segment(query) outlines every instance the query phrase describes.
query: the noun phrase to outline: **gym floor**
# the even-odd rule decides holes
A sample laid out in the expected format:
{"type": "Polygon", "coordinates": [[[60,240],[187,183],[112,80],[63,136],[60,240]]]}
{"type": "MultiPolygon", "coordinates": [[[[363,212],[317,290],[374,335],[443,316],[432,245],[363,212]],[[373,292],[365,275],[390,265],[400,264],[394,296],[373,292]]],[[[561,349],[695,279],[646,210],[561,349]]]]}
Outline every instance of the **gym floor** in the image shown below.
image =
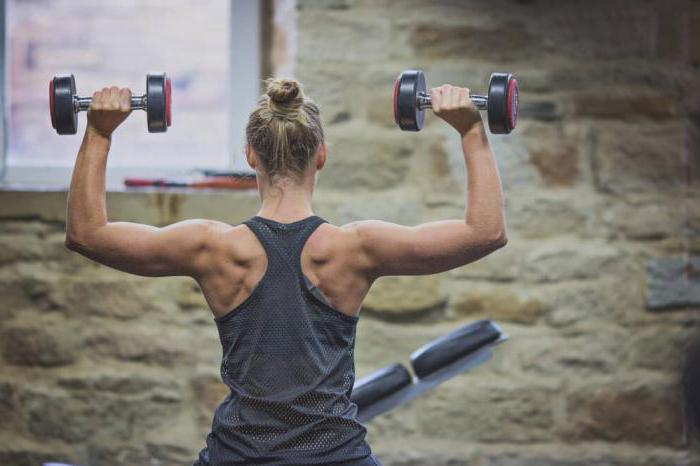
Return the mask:
{"type": "Polygon", "coordinates": [[[547,466],[551,465],[688,466],[700,464],[696,433],[686,422],[679,384],[686,348],[700,337],[700,148],[700,2],[690,0],[600,1],[493,0],[443,1],[413,0],[253,0],[257,40],[239,41],[232,30],[250,22],[229,14],[230,3],[218,0],[74,1],[31,2],[7,0],[5,12],[5,177],[0,200],[0,465],[31,466],[52,460],[84,465],[191,465],[210,427],[212,413],[227,391],[219,379],[220,345],[207,306],[193,281],[183,278],[140,278],[97,265],[64,248],[66,184],[81,136],[56,136],[48,117],[47,83],[53,75],[74,72],[80,94],[88,97],[97,86],[116,84],[144,93],[146,73],[166,71],[173,81],[173,125],[164,136],[148,134],[144,115],[135,115],[114,137],[108,205],[110,219],[162,225],[193,217],[237,223],[255,214],[259,204],[256,190],[124,189],[123,175],[178,176],[193,168],[246,169],[239,142],[249,103],[260,90],[243,84],[272,75],[294,75],[320,107],[331,152],[315,193],[314,211],[335,225],[372,217],[406,225],[463,216],[465,173],[457,138],[428,111],[421,133],[401,132],[394,123],[392,94],[395,77],[404,69],[423,69],[429,86],[451,83],[485,94],[491,71],[513,72],[520,82],[520,120],[511,135],[490,135],[505,191],[509,245],[483,260],[445,274],[380,278],[365,302],[357,330],[356,371],[358,378],[393,362],[405,362],[413,349],[474,319],[494,319],[510,337],[489,362],[368,423],[368,441],[384,465],[547,466]],[[228,50],[254,64],[238,76],[228,50]]]}

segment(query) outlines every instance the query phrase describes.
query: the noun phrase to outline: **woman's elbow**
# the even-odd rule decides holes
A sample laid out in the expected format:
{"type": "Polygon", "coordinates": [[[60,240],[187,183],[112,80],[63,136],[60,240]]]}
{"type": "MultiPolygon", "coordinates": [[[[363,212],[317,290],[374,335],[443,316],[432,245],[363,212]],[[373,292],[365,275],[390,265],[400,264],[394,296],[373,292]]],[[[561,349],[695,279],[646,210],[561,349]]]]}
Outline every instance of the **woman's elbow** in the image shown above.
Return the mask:
{"type": "Polygon", "coordinates": [[[508,240],[507,235],[505,228],[501,228],[494,231],[485,236],[484,240],[484,244],[488,250],[494,251],[503,247],[507,244],[508,240]]]}
{"type": "Polygon", "coordinates": [[[66,236],[64,242],[64,246],[69,250],[73,251],[77,251],[79,248],[79,243],[77,239],[69,234],[66,234],[66,236]]]}
{"type": "Polygon", "coordinates": [[[81,253],[87,249],[87,243],[84,236],[68,231],[66,234],[64,241],[64,246],[68,249],[75,252],[81,253]]]}

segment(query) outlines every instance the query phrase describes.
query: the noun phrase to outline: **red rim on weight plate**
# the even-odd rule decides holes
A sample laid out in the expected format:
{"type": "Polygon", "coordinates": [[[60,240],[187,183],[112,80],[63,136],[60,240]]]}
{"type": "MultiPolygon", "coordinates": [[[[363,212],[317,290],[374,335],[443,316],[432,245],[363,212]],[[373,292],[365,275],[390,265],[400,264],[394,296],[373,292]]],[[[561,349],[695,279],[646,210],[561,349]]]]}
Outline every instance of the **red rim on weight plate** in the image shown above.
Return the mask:
{"type": "Polygon", "coordinates": [[[168,127],[171,126],[171,82],[170,78],[166,78],[166,123],[168,127]]]}
{"type": "Polygon", "coordinates": [[[518,100],[519,86],[516,78],[512,77],[508,84],[508,97],[507,101],[508,109],[508,123],[511,130],[515,129],[518,120],[519,104],[518,100]]]}

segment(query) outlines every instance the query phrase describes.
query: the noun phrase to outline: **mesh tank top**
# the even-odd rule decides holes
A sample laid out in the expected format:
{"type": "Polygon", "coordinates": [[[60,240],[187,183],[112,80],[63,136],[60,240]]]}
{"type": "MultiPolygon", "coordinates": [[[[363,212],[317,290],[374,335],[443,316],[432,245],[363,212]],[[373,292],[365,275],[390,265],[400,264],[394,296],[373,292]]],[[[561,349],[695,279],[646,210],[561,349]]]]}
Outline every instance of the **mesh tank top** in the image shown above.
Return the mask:
{"type": "Polygon", "coordinates": [[[302,273],[300,255],[306,240],[325,220],[314,215],[288,225],[257,216],[244,222],[252,231],[265,249],[268,265],[262,278],[251,293],[236,309],[215,320],[223,350],[221,377],[231,392],[216,409],[205,449],[200,452],[197,465],[299,465],[336,464],[346,466],[375,465],[365,438],[366,430],[356,419],[357,406],[349,400],[354,381],[354,347],[357,318],[343,314],[329,305],[302,273]]]}

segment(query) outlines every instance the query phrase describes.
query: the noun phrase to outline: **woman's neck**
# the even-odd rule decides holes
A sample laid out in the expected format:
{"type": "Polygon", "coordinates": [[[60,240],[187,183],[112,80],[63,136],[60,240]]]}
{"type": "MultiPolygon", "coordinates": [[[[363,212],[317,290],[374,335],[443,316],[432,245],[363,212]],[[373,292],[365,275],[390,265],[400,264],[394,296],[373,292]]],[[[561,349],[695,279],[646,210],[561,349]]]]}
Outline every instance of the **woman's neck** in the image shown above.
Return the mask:
{"type": "Polygon", "coordinates": [[[281,182],[274,185],[264,185],[259,188],[262,204],[260,209],[257,215],[262,217],[271,219],[283,223],[290,223],[307,217],[313,215],[312,204],[313,183],[296,184],[289,182],[281,182]]]}

